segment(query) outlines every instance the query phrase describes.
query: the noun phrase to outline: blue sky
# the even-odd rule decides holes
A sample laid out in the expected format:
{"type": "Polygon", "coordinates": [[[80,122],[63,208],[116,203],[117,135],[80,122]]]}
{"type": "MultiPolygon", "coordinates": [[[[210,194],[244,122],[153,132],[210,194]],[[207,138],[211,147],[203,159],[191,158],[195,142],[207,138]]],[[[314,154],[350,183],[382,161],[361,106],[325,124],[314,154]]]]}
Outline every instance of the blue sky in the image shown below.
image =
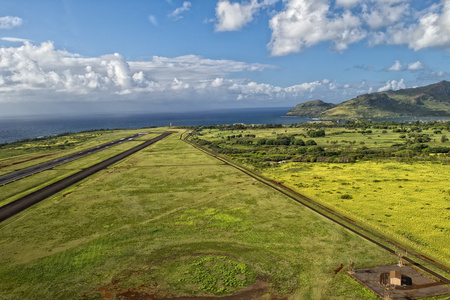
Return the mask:
{"type": "Polygon", "coordinates": [[[72,0],[0,1],[0,116],[51,113],[133,112],[177,111],[240,107],[290,107],[302,102],[318,99],[338,103],[364,93],[419,86],[450,79],[450,1],[356,0],[150,0],[72,0]]]}

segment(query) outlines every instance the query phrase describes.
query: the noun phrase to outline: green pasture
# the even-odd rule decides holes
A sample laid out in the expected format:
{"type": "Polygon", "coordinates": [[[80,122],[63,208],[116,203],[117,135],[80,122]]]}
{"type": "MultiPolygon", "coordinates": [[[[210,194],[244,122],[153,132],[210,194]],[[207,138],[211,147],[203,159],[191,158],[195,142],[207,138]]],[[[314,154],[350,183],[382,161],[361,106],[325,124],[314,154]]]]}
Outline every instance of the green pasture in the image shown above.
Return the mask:
{"type": "MultiPolygon", "coordinates": [[[[370,148],[388,148],[395,144],[404,143],[408,137],[408,133],[394,132],[394,129],[370,129],[371,133],[362,133],[360,129],[350,129],[339,127],[330,127],[324,128],[326,135],[322,137],[310,137],[306,134],[312,128],[304,127],[299,128],[295,127],[284,127],[282,128],[248,129],[234,130],[204,129],[200,131],[200,138],[216,142],[221,142],[226,143],[227,136],[233,136],[241,134],[244,136],[250,134],[255,135],[254,141],[260,138],[267,138],[275,139],[279,136],[284,135],[295,135],[295,139],[301,139],[305,140],[312,139],[320,146],[327,148],[345,148],[356,149],[363,146],[370,148]]],[[[446,131],[439,133],[435,133],[435,129],[431,128],[422,130],[419,134],[429,135],[431,139],[429,146],[450,146],[450,141],[443,143],[441,141],[441,136],[447,134],[450,139],[450,134],[446,131]]],[[[250,148],[240,145],[233,145],[233,147],[237,147],[249,149],[250,148]]]]}
{"type": "Polygon", "coordinates": [[[449,246],[450,224],[450,183],[449,153],[429,153],[429,148],[435,147],[450,148],[449,122],[429,124],[400,124],[385,126],[379,123],[354,123],[354,128],[342,126],[317,126],[325,131],[325,135],[318,137],[308,137],[308,131],[315,128],[303,123],[301,127],[287,126],[280,128],[265,128],[227,129],[226,127],[201,129],[198,134],[198,138],[210,142],[206,145],[214,150],[228,155],[237,161],[258,170],[268,177],[283,183],[304,194],[368,226],[377,231],[429,256],[446,265],[450,265],[450,250],[449,246]],[[318,146],[303,147],[294,145],[260,145],[256,143],[261,138],[274,140],[283,136],[293,136],[297,139],[313,139],[318,146]],[[362,159],[350,160],[356,163],[328,163],[314,161],[317,157],[326,155],[322,161],[337,161],[336,157],[359,155],[362,159]],[[270,159],[281,164],[270,163],[270,159]],[[333,157],[333,151],[340,153],[333,157]],[[320,147],[325,150],[316,151],[320,147]]]}
{"type": "MultiPolygon", "coordinates": [[[[292,299],[377,299],[374,295],[345,273],[348,259],[356,260],[356,268],[394,263],[395,257],[237,170],[193,148],[179,139],[179,134],[175,134],[145,149],[7,220],[0,224],[0,299],[102,299],[101,287],[109,286],[117,291],[138,290],[159,296],[220,295],[232,293],[258,281],[267,281],[270,286],[265,299],[270,299],[270,294],[285,295],[292,299]],[[345,269],[334,275],[342,263],[345,269]]],[[[274,169],[274,176],[287,176],[287,169],[274,169]]]]}
{"type": "Polygon", "coordinates": [[[448,165],[428,162],[415,162],[411,164],[392,161],[368,161],[351,164],[301,163],[292,162],[263,170],[265,175],[295,189],[332,208],[397,240],[445,264],[450,266],[450,219],[450,169],[448,165]]]}

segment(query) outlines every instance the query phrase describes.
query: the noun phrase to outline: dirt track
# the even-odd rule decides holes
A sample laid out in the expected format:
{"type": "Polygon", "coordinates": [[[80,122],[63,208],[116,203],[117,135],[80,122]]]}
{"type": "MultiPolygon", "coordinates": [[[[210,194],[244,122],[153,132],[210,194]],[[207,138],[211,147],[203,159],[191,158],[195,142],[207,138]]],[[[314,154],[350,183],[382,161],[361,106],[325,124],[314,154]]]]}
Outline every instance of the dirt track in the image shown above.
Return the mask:
{"type": "Polygon", "coordinates": [[[150,145],[155,143],[171,134],[171,132],[166,132],[155,138],[149,140],[139,145],[114,156],[101,162],[72,175],[50,185],[12,202],[4,206],[0,207],[0,222],[5,220],[31,206],[70,186],[115,163],[141,150],[150,145]]]}

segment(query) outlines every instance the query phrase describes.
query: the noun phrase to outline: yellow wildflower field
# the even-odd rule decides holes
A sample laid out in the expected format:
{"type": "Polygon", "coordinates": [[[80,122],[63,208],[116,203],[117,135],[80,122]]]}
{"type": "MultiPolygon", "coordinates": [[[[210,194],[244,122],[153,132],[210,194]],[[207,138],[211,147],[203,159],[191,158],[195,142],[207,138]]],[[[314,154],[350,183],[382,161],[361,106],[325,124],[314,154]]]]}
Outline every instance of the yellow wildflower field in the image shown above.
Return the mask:
{"type": "Polygon", "coordinates": [[[365,161],[352,164],[307,163],[297,162],[291,162],[264,169],[264,175],[295,189],[301,193],[338,211],[355,220],[366,224],[387,236],[397,240],[447,265],[450,263],[450,166],[428,162],[403,163],[394,161],[365,161]]]}

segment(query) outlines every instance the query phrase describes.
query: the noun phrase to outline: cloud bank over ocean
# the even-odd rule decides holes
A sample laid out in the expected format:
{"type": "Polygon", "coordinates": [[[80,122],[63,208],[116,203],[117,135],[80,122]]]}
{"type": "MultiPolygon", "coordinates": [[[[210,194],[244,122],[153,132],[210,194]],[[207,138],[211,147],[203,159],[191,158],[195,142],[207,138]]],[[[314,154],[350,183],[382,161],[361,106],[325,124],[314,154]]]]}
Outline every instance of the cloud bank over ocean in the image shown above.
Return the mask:
{"type": "Polygon", "coordinates": [[[176,103],[187,99],[212,102],[229,101],[241,101],[248,99],[266,101],[271,103],[299,97],[313,98],[316,93],[324,94],[328,91],[346,93],[352,88],[357,92],[368,91],[369,87],[360,84],[356,86],[343,85],[324,79],[320,81],[303,83],[287,87],[281,87],[263,83],[259,83],[243,78],[237,78],[233,75],[245,72],[263,72],[276,66],[227,60],[214,60],[192,55],[171,58],[163,57],[155,57],[147,61],[128,61],[118,53],[94,57],[86,57],[63,50],[56,50],[52,42],[46,42],[36,45],[24,40],[24,44],[18,47],[0,48],[0,102],[20,103],[44,99],[57,102],[82,101],[139,100],[161,103],[176,103]]]}

